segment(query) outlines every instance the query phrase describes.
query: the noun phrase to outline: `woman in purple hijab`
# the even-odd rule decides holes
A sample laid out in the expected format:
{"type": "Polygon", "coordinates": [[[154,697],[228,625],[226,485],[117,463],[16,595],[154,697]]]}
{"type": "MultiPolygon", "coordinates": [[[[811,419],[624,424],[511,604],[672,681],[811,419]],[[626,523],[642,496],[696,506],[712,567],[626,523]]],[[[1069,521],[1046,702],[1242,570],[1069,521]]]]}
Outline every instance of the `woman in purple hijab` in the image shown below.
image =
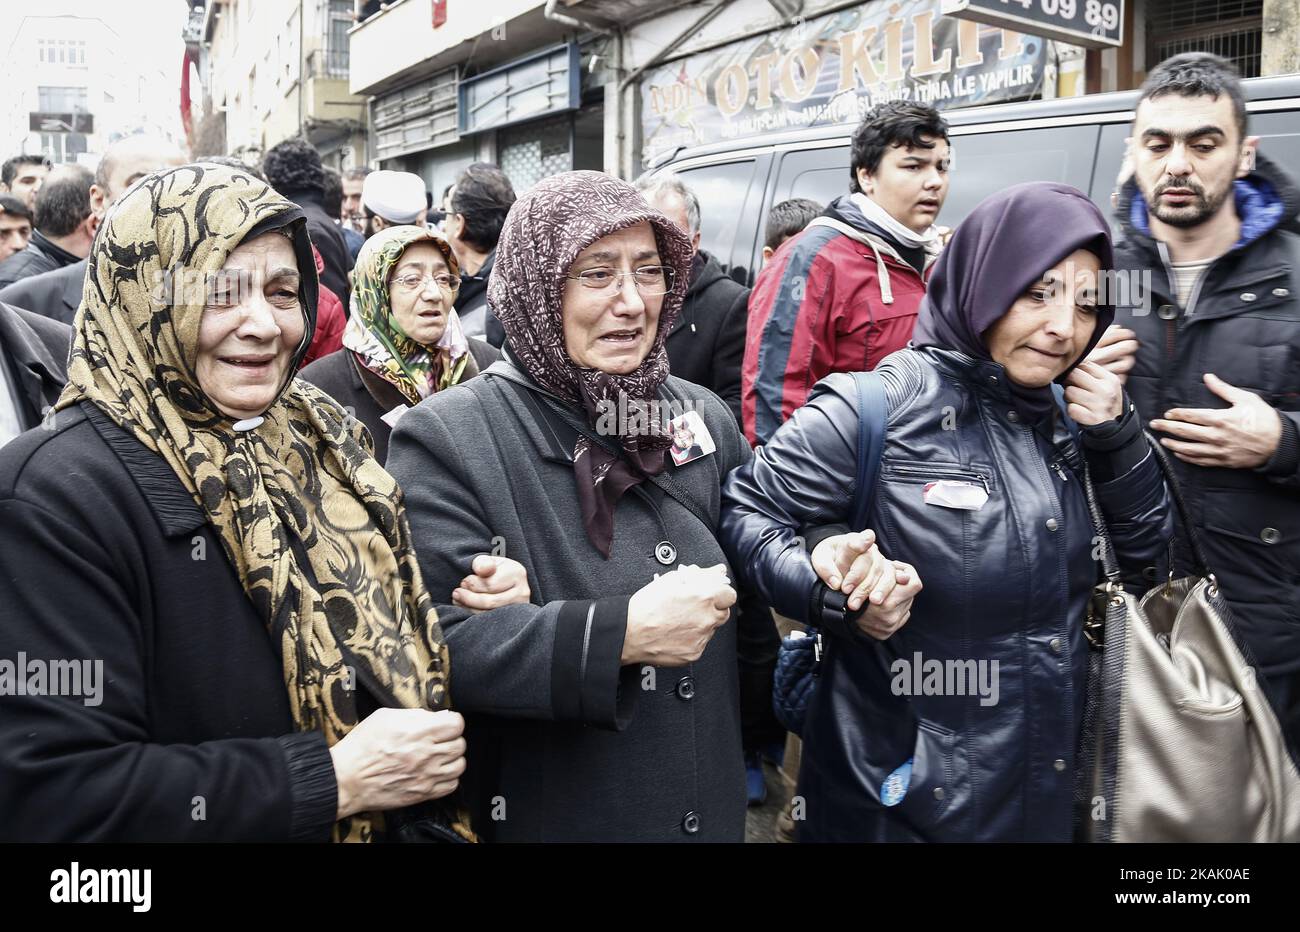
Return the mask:
{"type": "Polygon", "coordinates": [[[1118,379],[1084,359],[1113,317],[1111,236],[1102,214],[1080,191],[1064,185],[1031,182],[986,198],[960,226],[936,264],[911,346],[886,358],[874,374],[884,392],[884,420],[861,418],[855,376],[837,373],[820,382],[809,400],[725,486],[721,539],[742,580],[756,585],[777,611],[815,623],[825,637],[820,673],[807,713],[799,791],[806,804],[798,838],[810,841],[1068,841],[1073,837],[1075,756],[1086,685],[1085,609],[1099,571],[1081,475],[1087,464],[1121,564],[1132,571],[1153,566],[1172,531],[1165,486],[1118,379]],[[860,425],[884,442],[874,487],[858,490],[860,425]],[[867,515],[866,527],[850,527],[854,513],[867,515]],[[796,535],[816,527],[807,549],[796,535]]]}

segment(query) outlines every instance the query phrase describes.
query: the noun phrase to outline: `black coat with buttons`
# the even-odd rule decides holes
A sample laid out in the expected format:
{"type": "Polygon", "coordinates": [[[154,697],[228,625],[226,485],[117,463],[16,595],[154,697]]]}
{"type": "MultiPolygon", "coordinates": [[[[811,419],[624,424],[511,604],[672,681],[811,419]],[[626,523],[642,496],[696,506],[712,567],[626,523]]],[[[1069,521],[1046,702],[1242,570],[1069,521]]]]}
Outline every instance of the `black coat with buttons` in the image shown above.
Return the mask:
{"type": "MultiPolygon", "coordinates": [[[[808,709],[798,792],[804,799],[797,837],[810,841],[1070,841],[1076,750],[1085,696],[1087,655],[1082,629],[1087,602],[1100,573],[1092,551],[1094,534],[1080,480],[1081,454],[1062,419],[1033,429],[1014,412],[1003,366],[932,348],[894,352],[877,369],[885,383],[889,414],[884,450],[868,520],[886,557],[913,564],[923,584],[908,622],[884,642],[868,637],[840,613],[822,610],[835,600],[818,580],[796,535],[800,529],[850,521],[857,468],[859,421],[853,377],[837,373],[819,382],[811,397],[725,485],[721,537],[743,583],[755,584],[778,612],[821,625],[825,644],[820,680],[808,709]],[[929,484],[945,480],[966,483],[988,496],[971,511],[926,502],[929,484]]],[[[1120,563],[1128,568],[1153,559],[1165,548],[1172,526],[1163,479],[1133,414],[1081,440],[1120,563]]]]}
{"type": "Polygon", "coordinates": [[[700,251],[695,258],[683,308],[665,340],[673,376],[707,387],[726,402],[739,424],[741,420],[741,370],[746,338],[748,289],[727,275],[715,259],[700,251]]]}
{"type": "MultiPolygon", "coordinates": [[[[1144,202],[1132,181],[1124,187],[1116,210],[1125,236],[1116,249],[1117,269],[1150,274],[1151,292],[1148,300],[1117,301],[1116,323],[1136,331],[1141,346],[1126,386],[1144,421],[1159,418],[1172,407],[1225,409],[1229,405],[1206,387],[1202,376],[1209,371],[1233,385],[1261,395],[1280,414],[1283,430],[1279,452],[1260,469],[1225,469],[1194,466],[1172,457],[1209,562],[1232,608],[1238,628],[1267,674],[1300,671],[1300,235],[1282,228],[1300,212],[1300,189],[1262,154],[1254,173],[1238,185],[1236,205],[1242,224],[1242,241],[1211,264],[1183,308],[1171,283],[1167,249],[1149,235],[1144,202]]],[[[1184,551],[1179,571],[1190,571],[1184,551]]]]}
{"type": "Polygon", "coordinates": [[[665,471],[688,506],[651,481],[632,488],[617,503],[610,559],[605,559],[584,533],[571,458],[578,433],[544,404],[540,389],[506,360],[474,379],[436,394],[405,413],[391,437],[386,467],[400,483],[425,584],[436,602],[453,660],[452,702],[467,718],[468,769],[463,780],[478,832],[487,842],[743,841],[746,803],[738,694],[736,620],[717,629],[699,661],[678,669],[620,664],[630,597],[655,577],[681,564],[713,565],[726,562],[715,534],[723,477],[751,455],[733,416],[716,395],[671,376],[660,389],[660,399],[694,403],[716,445],[717,451],[678,468],[669,461],[665,471]],[[474,614],[448,604],[474,554],[491,552],[518,560],[527,570],[532,602],[474,614]]]}
{"type": "MultiPolygon", "coordinates": [[[[385,414],[399,407],[409,407],[410,403],[395,386],[366,369],[355,352],[346,347],[311,362],[298,373],[298,377],[325,391],[366,426],[374,444],[374,457],[381,464],[385,462],[392,428],[382,419],[385,414]]],[[[469,349],[474,365],[472,377],[499,359],[501,353],[486,342],[468,337],[469,349]]]]}
{"type": "Polygon", "coordinates": [[[0,842],[244,842],[329,841],[338,799],[332,758],[322,732],[295,731],[279,652],[223,551],[221,540],[168,464],[86,401],[57,413],[47,425],[27,432],[0,451],[0,661],[54,661],[102,664],[97,688],[83,679],[80,695],[16,695],[11,680],[0,695],[0,842]]]}

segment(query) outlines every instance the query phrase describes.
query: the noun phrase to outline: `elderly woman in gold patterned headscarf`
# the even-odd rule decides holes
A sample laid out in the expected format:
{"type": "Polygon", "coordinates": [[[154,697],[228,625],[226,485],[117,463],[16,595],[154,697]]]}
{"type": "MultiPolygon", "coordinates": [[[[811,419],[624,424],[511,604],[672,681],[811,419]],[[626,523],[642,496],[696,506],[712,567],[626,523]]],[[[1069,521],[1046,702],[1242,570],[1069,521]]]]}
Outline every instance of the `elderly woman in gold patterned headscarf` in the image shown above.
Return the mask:
{"type": "Polygon", "coordinates": [[[328,396],[292,376],[311,338],[318,291],[302,211],[252,176],[222,166],[198,163],[144,177],[111,210],[92,248],[65,392],[46,422],[5,447],[0,466],[0,657],[18,657],[0,726],[0,840],[369,840],[407,834],[413,824],[444,838],[473,837],[446,802],[465,766],[462,719],[448,708],[448,657],[432,602],[424,590],[396,484],[372,456],[366,431],[328,396]]]}

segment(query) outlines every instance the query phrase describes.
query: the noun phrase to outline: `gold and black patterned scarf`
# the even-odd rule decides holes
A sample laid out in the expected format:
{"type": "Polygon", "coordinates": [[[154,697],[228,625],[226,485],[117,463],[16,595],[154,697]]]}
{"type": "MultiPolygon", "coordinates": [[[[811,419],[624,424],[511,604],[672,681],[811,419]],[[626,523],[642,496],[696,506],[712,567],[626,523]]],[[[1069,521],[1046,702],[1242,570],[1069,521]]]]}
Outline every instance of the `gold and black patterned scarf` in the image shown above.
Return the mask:
{"type": "MultiPolygon", "coordinates": [[[[292,376],[258,427],[241,431],[206,398],[196,375],[198,334],[210,277],[222,268],[229,254],[252,232],[263,232],[284,218],[298,257],[306,328],[291,373],[311,340],[318,285],[300,209],[249,174],[201,162],[141,178],[111,209],[93,244],[69,368],[69,383],[56,407],[89,401],[170,465],[214,528],[248,595],[280,651],[292,716],[299,731],[321,730],[331,746],[358,724],[358,690],[364,688],[381,706],[438,710],[448,707],[448,656],[431,599],[422,583],[397,485],[374,459],[366,430],[326,394],[292,376]]],[[[336,841],[369,841],[381,823],[371,812],[343,820],[334,827],[336,841]]]]}

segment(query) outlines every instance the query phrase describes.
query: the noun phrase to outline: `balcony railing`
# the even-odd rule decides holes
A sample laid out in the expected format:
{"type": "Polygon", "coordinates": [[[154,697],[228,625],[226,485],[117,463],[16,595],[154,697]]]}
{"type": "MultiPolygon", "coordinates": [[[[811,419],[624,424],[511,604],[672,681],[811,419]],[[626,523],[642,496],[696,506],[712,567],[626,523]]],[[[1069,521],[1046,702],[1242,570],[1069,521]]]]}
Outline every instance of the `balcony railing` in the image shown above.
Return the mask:
{"type": "Polygon", "coordinates": [[[349,75],[349,49],[345,47],[341,48],[324,47],[313,51],[307,56],[307,72],[310,77],[317,78],[329,78],[346,79],[349,75]]]}

